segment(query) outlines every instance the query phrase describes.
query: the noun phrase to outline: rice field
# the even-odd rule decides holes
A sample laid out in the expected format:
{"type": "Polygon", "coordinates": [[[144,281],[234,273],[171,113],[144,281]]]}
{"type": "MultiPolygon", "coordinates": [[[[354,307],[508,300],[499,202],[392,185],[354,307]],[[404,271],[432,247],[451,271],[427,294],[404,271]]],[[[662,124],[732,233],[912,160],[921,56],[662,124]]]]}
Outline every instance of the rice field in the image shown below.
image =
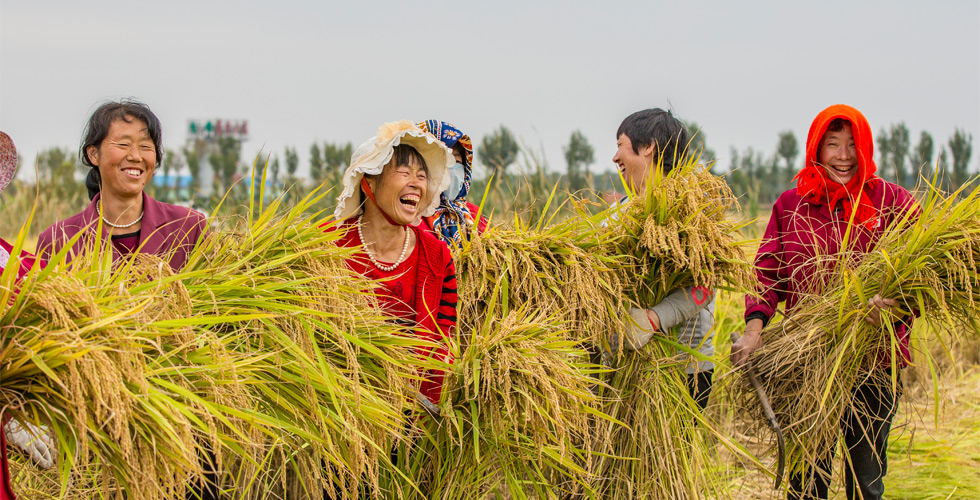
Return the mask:
{"type": "MultiPolygon", "coordinates": [[[[49,422],[62,448],[60,470],[40,471],[16,452],[10,453],[15,487],[23,498],[175,498],[210,467],[224,471],[219,482],[229,499],[321,498],[326,490],[337,498],[733,498],[781,498],[771,484],[775,453],[740,376],[727,362],[730,333],[742,330],[742,303],[760,221],[743,221],[728,187],[692,162],[614,213],[580,199],[543,193],[538,208],[494,216],[495,227],[455,255],[460,289],[460,328],[452,367],[412,355],[418,343],[398,333],[377,307],[370,283],[350,274],[342,263],[350,251],[332,245],[335,236],[318,229],[326,191],[318,189],[293,204],[255,202],[221,224],[180,273],[167,272],[155,260],[138,258],[118,269],[96,258],[68,273],[55,264],[29,276],[16,299],[3,287],[2,405],[21,419],[49,422]],[[607,352],[629,326],[624,311],[631,305],[656,302],[677,286],[711,285],[722,289],[715,308],[715,390],[703,416],[689,396],[680,367],[690,358],[669,336],[658,336],[645,350],[607,352]],[[412,382],[429,369],[447,369],[447,390],[434,417],[409,404],[412,382]]],[[[917,223],[911,237],[885,239],[886,258],[867,258],[851,280],[829,289],[844,304],[862,287],[897,286],[917,289],[919,310],[932,313],[912,329],[916,350],[889,446],[888,498],[976,498],[980,493],[980,348],[977,307],[980,192],[960,193],[967,202],[932,195],[922,202],[931,224],[917,223]],[[902,262],[895,274],[880,263],[902,262]]],[[[813,417],[794,413],[795,389],[784,389],[763,370],[775,408],[787,424],[813,417]]],[[[843,322],[821,328],[866,351],[895,340],[869,337],[865,329],[843,322]]],[[[861,372],[857,364],[813,384],[821,393],[847,387],[861,372]]],[[[806,343],[821,338],[807,332],[795,355],[808,356],[825,344],[806,343]]],[[[831,415],[847,401],[831,398],[818,409],[831,415]]],[[[794,460],[807,456],[804,441],[794,441],[794,460]]],[[[32,233],[21,231],[20,243],[29,249],[32,233]]],[[[840,477],[834,477],[834,498],[842,498],[840,477]]]]}

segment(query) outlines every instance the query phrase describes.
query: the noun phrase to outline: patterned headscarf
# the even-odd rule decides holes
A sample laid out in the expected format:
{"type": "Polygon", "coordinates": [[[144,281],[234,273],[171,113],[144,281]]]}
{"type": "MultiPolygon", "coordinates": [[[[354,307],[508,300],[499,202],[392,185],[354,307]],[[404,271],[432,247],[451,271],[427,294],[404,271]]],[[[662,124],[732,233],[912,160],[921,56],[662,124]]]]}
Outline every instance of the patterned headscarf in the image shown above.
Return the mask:
{"type": "Polygon", "coordinates": [[[428,120],[418,123],[419,128],[432,134],[451,149],[458,143],[465,152],[463,185],[457,196],[450,201],[444,194],[440,194],[441,201],[432,218],[433,229],[438,237],[449,244],[451,248],[461,246],[463,235],[469,240],[469,232],[474,226],[474,215],[469,209],[465,198],[470,189],[473,157],[473,147],[469,136],[451,124],[435,120],[428,120]]]}

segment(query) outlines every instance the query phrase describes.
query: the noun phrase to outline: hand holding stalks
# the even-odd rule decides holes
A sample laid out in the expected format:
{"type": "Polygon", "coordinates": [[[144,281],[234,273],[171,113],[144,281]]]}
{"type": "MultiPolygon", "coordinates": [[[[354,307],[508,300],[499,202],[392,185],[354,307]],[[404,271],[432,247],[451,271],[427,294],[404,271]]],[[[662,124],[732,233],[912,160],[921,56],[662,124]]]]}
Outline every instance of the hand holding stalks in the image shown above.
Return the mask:
{"type": "Polygon", "coordinates": [[[746,365],[750,356],[756,351],[762,347],[763,343],[761,336],[761,332],[763,328],[763,321],[757,318],[753,318],[747,322],[745,329],[741,337],[732,345],[730,359],[735,366],[740,367],[746,365]]]}
{"type": "Polygon", "coordinates": [[[894,310],[899,304],[898,300],[894,299],[883,298],[880,294],[877,294],[869,300],[868,303],[869,310],[867,316],[863,319],[872,325],[877,326],[881,326],[882,322],[882,317],[892,318],[892,322],[900,316],[894,310]]]}
{"type": "Polygon", "coordinates": [[[44,469],[54,467],[56,451],[53,437],[47,427],[34,425],[29,423],[22,423],[12,418],[6,425],[4,430],[9,441],[25,452],[35,464],[44,469]]]}

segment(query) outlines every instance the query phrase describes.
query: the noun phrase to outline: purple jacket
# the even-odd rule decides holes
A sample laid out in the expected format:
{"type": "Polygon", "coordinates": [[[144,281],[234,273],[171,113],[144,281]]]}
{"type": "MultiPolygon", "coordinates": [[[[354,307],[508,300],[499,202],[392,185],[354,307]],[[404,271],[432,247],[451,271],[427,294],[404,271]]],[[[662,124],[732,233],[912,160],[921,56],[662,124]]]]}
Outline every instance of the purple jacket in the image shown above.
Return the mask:
{"type": "MultiPolygon", "coordinates": [[[[772,318],[779,302],[785,301],[786,311],[791,313],[803,295],[821,291],[823,284],[821,277],[833,269],[848,223],[841,210],[831,211],[827,205],[810,203],[798,194],[795,188],[783,193],[774,204],[771,216],[755,260],[759,297],[746,294],[746,320],[751,315],[761,313],[768,319],[772,318]]],[[[862,226],[852,226],[849,246],[862,254],[871,251],[885,229],[908,210],[918,210],[916,202],[909,192],[900,186],[881,180],[869,194],[872,202],[878,211],[879,219],[874,229],[870,230],[862,226]]],[[[908,360],[908,340],[905,325],[901,325],[898,333],[903,340],[902,346],[903,362],[908,360]]]]}
{"type": "MultiPolygon", "coordinates": [[[[139,246],[139,253],[153,254],[167,259],[172,268],[179,271],[186,263],[187,257],[207,229],[206,219],[201,213],[187,208],[157,201],[143,192],[143,204],[144,214],[141,223],[139,246]]],[[[96,233],[98,220],[100,219],[96,208],[102,194],[98,194],[83,211],[65,220],[53,224],[40,235],[37,243],[38,255],[47,261],[56,253],[74,236],[82,230],[88,233],[78,239],[67,257],[68,262],[82,253],[90,244],[96,233]]],[[[121,256],[112,244],[105,245],[113,251],[114,260],[121,256]]],[[[103,242],[107,239],[107,235],[103,234],[103,242]]]]}

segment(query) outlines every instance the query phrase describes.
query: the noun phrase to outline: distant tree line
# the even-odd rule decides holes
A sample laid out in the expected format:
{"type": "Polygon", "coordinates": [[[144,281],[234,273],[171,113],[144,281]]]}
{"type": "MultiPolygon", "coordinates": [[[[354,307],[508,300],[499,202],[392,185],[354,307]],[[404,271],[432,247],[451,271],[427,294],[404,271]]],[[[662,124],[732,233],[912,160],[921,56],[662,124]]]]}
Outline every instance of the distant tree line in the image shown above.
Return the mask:
{"type": "MultiPolygon", "coordinates": [[[[168,150],[156,173],[163,176],[146,189],[153,197],[170,202],[188,202],[200,207],[213,206],[228,192],[232,202],[248,199],[250,183],[238,181],[249,178],[253,170],[253,161],[243,161],[240,141],[229,136],[213,141],[193,140],[179,150],[168,150]],[[213,172],[211,179],[202,179],[202,165],[206,159],[213,172]],[[190,179],[189,185],[181,185],[177,176],[185,167],[190,179]],[[205,184],[211,188],[207,197],[200,195],[205,184]]],[[[937,146],[930,132],[923,131],[914,145],[905,122],[882,128],[876,136],[876,160],[878,176],[912,189],[924,178],[931,183],[934,175],[942,189],[950,191],[970,180],[969,165],[972,153],[972,135],[958,128],[946,142],[937,146]]],[[[740,151],[733,147],[729,149],[727,168],[723,169],[714,150],[707,147],[704,131],[695,122],[684,122],[691,138],[690,150],[717,175],[723,175],[735,193],[754,211],[760,206],[772,203],[778,195],[795,184],[794,177],[801,167],[805,148],[790,130],[779,132],[773,149],[767,152],[749,147],[740,151]]],[[[253,160],[260,167],[266,167],[266,184],[275,196],[289,189],[299,194],[318,184],[338,185],[353,153],[353,143],[314,142],[309,149],[309,178],[298,178],[300,159],[295,147],[286,147],[282,155],[285,173],[280,173],[280,155],[263,153],[253,160]]],[[[589,170],[595,162],[594,149],[582,132],[575,129],[563,147],[565,166],[564,175],[552,171],[534,154],[524,159],[527,190],[539,184],[543,197],[557,184],[573,193],[587,188],[610,192],[623,190],[614,169],[605,169],[597,174],[589,170]]],[[[38,172],[44,192],[64,198],[84,191],[84,173],[76,153],[68,149],[52,148],[40,153],[37,160],[38,172]]],[[[493,176],[495,184],[508,182],[508,170],[527,150],[520,147],[513,132],[502,125],[480,139],[475,155],[487,168],[486,177],[493,176]]],[[[483,195],[472,189],[471,199],[483,195]]],[[[254,171],[261,176],[263,169],[259,168],[254,171]]],[[[485,186],[485,178],[478,184],[485,186]]]]}

